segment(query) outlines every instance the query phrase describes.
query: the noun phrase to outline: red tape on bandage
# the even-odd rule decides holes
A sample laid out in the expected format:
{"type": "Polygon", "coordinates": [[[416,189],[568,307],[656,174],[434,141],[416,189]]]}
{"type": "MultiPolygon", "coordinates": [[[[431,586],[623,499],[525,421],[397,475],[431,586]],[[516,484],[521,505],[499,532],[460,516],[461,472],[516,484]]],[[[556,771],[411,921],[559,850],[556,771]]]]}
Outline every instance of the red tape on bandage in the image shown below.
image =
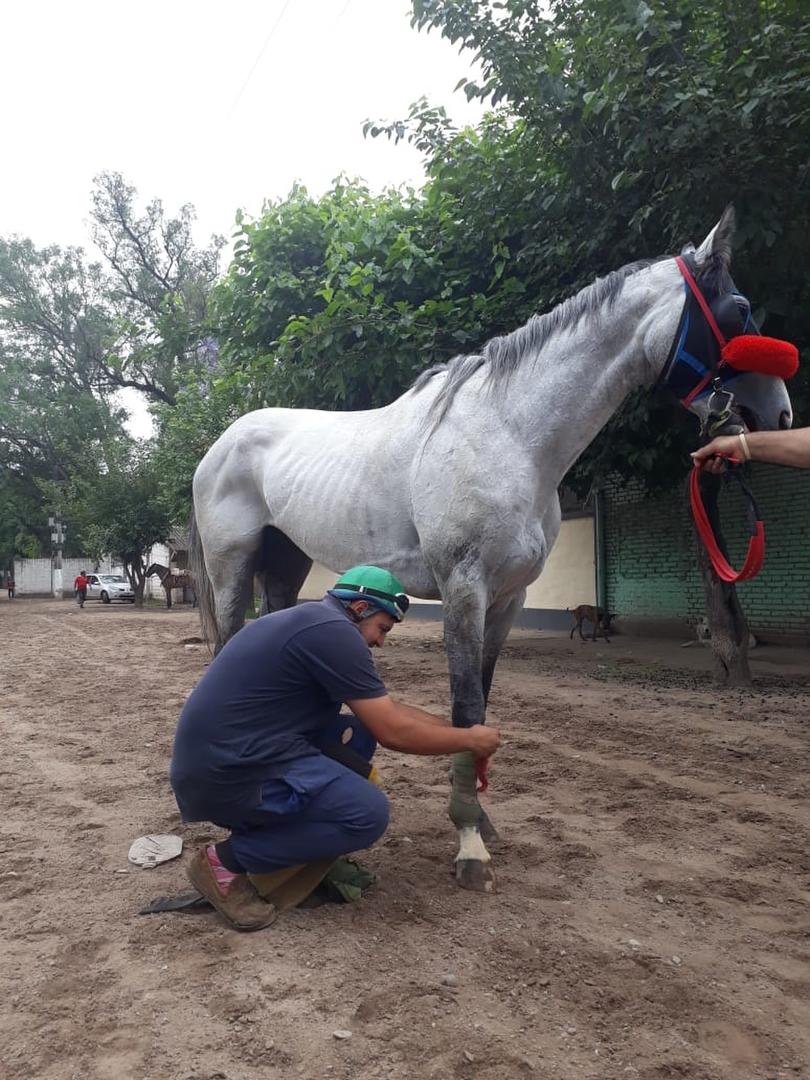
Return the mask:
{"type": "Polygon", "coordinates": [[[477,790],[481,793],[486,792],[489,786],[488,775],[489,758],[476,757],[475,762],[475,771],[477,783],[477,790]]]}

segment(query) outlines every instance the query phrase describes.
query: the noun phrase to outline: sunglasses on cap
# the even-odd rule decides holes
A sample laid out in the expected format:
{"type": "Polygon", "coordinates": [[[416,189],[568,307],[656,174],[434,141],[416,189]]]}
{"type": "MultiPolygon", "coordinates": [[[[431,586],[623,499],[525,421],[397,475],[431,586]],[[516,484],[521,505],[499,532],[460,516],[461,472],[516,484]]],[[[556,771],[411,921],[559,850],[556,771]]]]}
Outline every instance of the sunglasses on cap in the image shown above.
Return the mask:
{"type": "Polygon", "coordinates": [[[408,597],[405,593],[391,594],[366,586],[359,586],[346,583],[341,583],[340,588],[348,590],[383,600],[391,604],[396,608],[398,613],[391,613],[398,621],[402,621],[409,608],[410,602],[408,597]]]}

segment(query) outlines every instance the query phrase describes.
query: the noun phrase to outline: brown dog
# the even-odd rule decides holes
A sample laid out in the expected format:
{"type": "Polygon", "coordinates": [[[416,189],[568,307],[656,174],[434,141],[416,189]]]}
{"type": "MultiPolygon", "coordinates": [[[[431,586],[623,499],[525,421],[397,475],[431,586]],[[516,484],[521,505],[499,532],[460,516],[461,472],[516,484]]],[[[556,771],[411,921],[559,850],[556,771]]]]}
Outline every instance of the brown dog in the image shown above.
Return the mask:
{"type": "Polygon", "coordinates": [[[593,628],[591,640],[595,641],[600,630],[606,643],[610,643],[609,636],[611,620],[616,617],[615,613],[605,612],[600,608],[589,605],[580,605],[571,611],[576,621],[570,633],[571,641],[576,630],[579,630],[580,640],[585,641],[582,631],[582,624],[584,620],[592,624],[593,628]]]}

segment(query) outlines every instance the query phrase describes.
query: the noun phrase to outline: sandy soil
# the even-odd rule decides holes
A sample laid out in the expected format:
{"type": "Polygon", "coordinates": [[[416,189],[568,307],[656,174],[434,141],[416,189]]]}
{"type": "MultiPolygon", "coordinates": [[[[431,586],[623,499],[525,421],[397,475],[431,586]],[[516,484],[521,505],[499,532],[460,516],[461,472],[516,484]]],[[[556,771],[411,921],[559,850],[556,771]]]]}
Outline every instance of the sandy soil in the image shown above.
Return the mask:
{"type": "MultiPolygon", "coordinates": [[[[263,933],[239,936],[211,913],[138,917],[137,909],[158,894],[185,891],[184,862],[209,829],[181,827],[165,776],[174,724],[182,701],[203,670],[207,654],[182,643],[198,632],[193,612],[161,611],[19,599],[0,603],[3,820],[0,842],[0,1077],[23,1080],[241,1080],[285,1078],[645,1078],[810,1077],[810,879],[808,777],[810,682],[803,653],[760,652],[758,690],[718,699],[705,680],[706,652],[616,638],[610,646],[522,632],[512,638],[499,668],[490,716],[506,736],[485,802],[503,838],[494,853],[500,892],[492,898],[458,891],[448,873],[456,845],[446,814],[445,763],[383,754],[382,766],[393,807],[391,831],[364,859],[381,883],[358,905],[294,912],[263,933]],[[178,831],[187,842],[183,858],[149,871],[127,866],[131,839],[159,831],[178,831]]],[[[413,624],[396,631],[378,663],[393,692],[419,705],[445,707],[446,685],[438,626],[413,624]]]]}

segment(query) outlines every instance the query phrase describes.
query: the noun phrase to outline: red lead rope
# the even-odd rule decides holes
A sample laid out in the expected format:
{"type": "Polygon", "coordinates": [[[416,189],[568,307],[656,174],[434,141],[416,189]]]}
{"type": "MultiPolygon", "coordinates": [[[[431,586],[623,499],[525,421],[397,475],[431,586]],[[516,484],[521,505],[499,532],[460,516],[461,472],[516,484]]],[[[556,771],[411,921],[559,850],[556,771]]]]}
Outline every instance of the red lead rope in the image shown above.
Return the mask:
{"type": "Polygon", "coordinates": [[[475,769],[477,784],[477,790],[481,793],[486,792],[489,786],[488,773],[489,758],[476,757],[475,762],[475,769]]]}
{"type": "MultiPolygon", "coordinates": [[[[764,561],[765,545],[764,524],[759,516],[753,496],[737,471],[728,473],[738,481],[748,501],[751,514],[751,536],[744,564],[739,572],[735,571],[723,554],[717,542],[702,500],[700,489],[700,470],[695,466],[690,477],[690,496],[692,512],[698,532],[707,550],[717,576],[725,582],[732,583],[751,579],[759,573],[764,561]]],[[[720,366],[725,363],[723,351],[728,344],[716,321],[710,308],[683,259],[679,257],[675,260],[681,273],[699,305],[716,340],[721,353],[720,366]]],[[[680,403],[687,409],[694,399],[716,376],[717,372],[712,370],[703,378],[680,403]]]]}
{"type": "Polygon", "coordinates": [[[753,498],[742,480],[739,481],[753,511],[752,532],[744,564],[739,572],[734,570],[719,548],[700,493],[700,470],[695,466],[690,477],[690,494],[691,506],[697,529],[710,557],[714,569],[720,579],[728,583],[749,580],[758,574],[763,564],[765,551],[765,541],[764,524],[760,518],[753,498]]]}

